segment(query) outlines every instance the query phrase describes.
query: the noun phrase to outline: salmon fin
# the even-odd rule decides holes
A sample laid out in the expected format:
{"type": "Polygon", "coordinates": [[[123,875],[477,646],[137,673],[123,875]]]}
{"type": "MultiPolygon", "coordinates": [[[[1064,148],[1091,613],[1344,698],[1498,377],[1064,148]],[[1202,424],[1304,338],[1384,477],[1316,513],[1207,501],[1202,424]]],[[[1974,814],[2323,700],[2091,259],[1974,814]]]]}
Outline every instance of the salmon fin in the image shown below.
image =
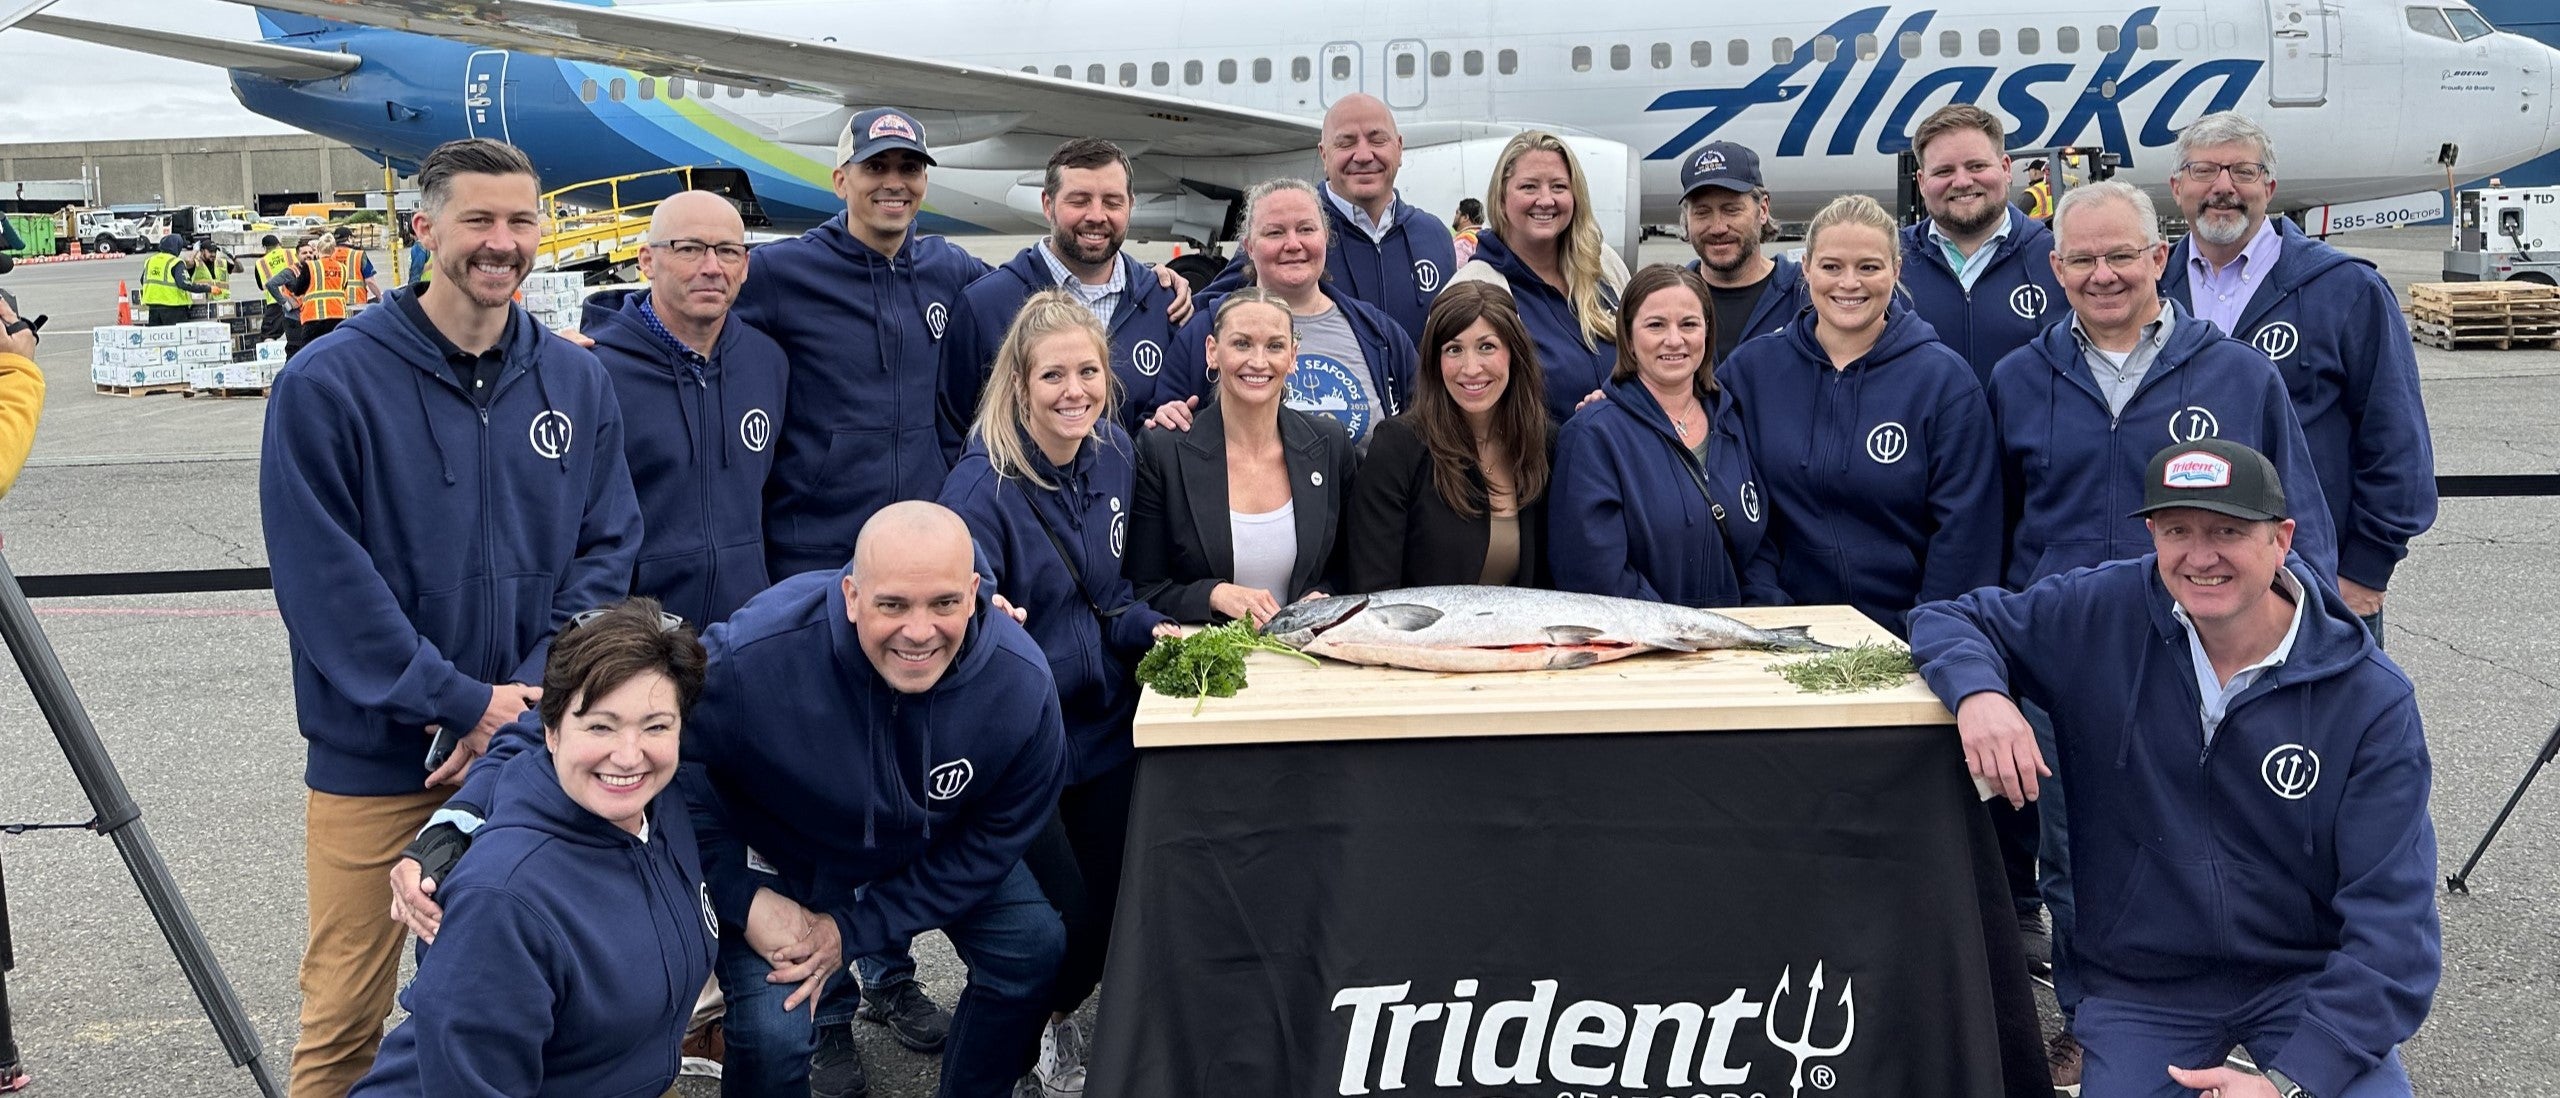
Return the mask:
{"type": "Polygon", "coordinates": [[[1604,631],[1596,628],[1572,625],[1548,626],[1543,632],[1550,643],[1561,646],[1573,646],[1592,642],[1604,635],[1604,631]]]}
{"type": "Polygon", "coordinates": [[[1766,629],[1761,631],[1766,639],[1762,641],[1762,645],[1773,650],[1822,652],[1840,650],[1836,647],[1810,638],[1809,627],[1798,626],[1766,629]]]}
{"type": "Polygon", "coordinates": [[[1666,637],[1643,638],[1642,643],[1657,648],[1685,652],[1697,652],[1703,647],[1713,647],[1700,643],[1704,638],[1693,636],[1673,635],[1666,637]]]}
{"type": "Polygon", "coordinates": [[[1428,627],[1440,620],[1444,615],[1442,611],[1431,607],[1415,604],[1372,604],[1364,610],[1386,628],[1406,632],[1414,632],[1428,627]]]}
{"type": "Polygon", "coordinates": [[[1567,651],[1559,650],[1552,657],[1547,665],[1548,669],[1577,669],[1591,666],[1602,661],[1598,653],[1589,651],[1567,651]]]}

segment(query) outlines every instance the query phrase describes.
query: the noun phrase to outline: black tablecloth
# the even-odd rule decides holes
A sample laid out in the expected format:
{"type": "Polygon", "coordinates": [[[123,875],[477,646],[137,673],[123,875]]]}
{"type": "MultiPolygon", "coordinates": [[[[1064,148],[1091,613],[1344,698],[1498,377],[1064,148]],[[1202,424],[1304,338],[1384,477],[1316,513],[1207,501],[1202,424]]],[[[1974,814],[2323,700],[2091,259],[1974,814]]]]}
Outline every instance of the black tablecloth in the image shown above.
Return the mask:
{"type": "Polygon", "coordinates": [[[1088,1090],[1094,1098],[1404,1095],[1432,1098],[1816,1095],[1970,1098],[2050,1095],[2017,933],[1987,818],[1974,800],[1951,728],[1419,739],[1157,749],[1144,752],[1088,1090]]]}

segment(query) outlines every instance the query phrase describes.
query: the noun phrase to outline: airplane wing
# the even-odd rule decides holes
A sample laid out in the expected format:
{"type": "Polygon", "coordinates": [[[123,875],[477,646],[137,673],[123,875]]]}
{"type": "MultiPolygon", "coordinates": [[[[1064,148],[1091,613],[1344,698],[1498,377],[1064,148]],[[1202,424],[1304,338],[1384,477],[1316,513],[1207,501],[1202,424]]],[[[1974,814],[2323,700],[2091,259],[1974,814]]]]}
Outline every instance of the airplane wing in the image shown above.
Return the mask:
{"type": "Polygon", "coordinates": [[[51,6],[56,0],[0,0],[0,30],[4,30],[17,24],[28,16],[51,6]]]}
{"type": "Polygon", "coordinates": [[[1127,88],[874,52],[836,44],[683,21],[565,0],[232,0],[264,8],[665,75],[681,75],[858,106],[914,106],[930,129],[937,121],[930,112],[956,111],[1005,116],[997,130],[1063,137],[1098,134],[1160,154],[1219,156],[1310,150],[1320,142],[1321,127],[1315,120],[1127,88]]]}
{"type": "Polygon", "coordinates": [[[23,29],[150,54],[240,70],[288,81],[318,80],[335,77],[359,68],[362,60],[352,55],[252,42],[246,42],[32,13],[15,24],[23,29]]]}

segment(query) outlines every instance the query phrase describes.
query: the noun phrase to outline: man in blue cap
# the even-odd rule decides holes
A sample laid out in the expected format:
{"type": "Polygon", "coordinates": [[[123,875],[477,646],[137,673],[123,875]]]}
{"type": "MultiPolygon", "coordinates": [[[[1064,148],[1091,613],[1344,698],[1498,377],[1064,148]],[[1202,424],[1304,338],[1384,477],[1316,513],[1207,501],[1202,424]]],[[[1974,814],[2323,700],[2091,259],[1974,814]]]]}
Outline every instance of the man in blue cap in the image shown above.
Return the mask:
{"type": "Polygon", "coordinates": [[[1769,193],[1763,182],[1758,155],[1743,145],[1720,141],[1707,144],[1682,165],[1682,209],[1687,239],[1699,259],[1690,266],[1709,284],[1715,312],[1715,362],[1721,363],[1741,341],[1782,328],[1809,302],[1800,265],[1792,258],[1765,256],[1761,245],[1770,234],[1769,193]]]}

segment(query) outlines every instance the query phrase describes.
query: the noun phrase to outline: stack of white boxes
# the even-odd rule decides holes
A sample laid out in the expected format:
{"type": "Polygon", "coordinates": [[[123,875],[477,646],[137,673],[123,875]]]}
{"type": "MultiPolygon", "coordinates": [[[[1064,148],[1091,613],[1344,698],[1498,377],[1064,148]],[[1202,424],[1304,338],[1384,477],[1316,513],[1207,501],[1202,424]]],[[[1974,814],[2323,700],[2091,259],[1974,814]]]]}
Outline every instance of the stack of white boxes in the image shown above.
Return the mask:
{"type": "Polygon", "coordinates": [[[266,389],[285,364],[285,349],[281,339],[256,344],[254,359],[195,366],[188,371],[187,382],[192,389],[233,391],[266,389]]]}
{"type": "Polygon", "coordinates": [[[113,326],[94,328],[92,377],[95,384],[122,387],[173,386],[187,384],[192,369],[228,364],[232,356],[231,333],[228,324],[218,321],[201,321],[152,327],[113,326]]]}
{"type": "Polygon", "coordinates": [[[528,275],[520,288],[523,306],[548,328],[557,331],[578,327],[583,301],[585,280],[582,274],[575,272],[541,272],[528,275]]]}

